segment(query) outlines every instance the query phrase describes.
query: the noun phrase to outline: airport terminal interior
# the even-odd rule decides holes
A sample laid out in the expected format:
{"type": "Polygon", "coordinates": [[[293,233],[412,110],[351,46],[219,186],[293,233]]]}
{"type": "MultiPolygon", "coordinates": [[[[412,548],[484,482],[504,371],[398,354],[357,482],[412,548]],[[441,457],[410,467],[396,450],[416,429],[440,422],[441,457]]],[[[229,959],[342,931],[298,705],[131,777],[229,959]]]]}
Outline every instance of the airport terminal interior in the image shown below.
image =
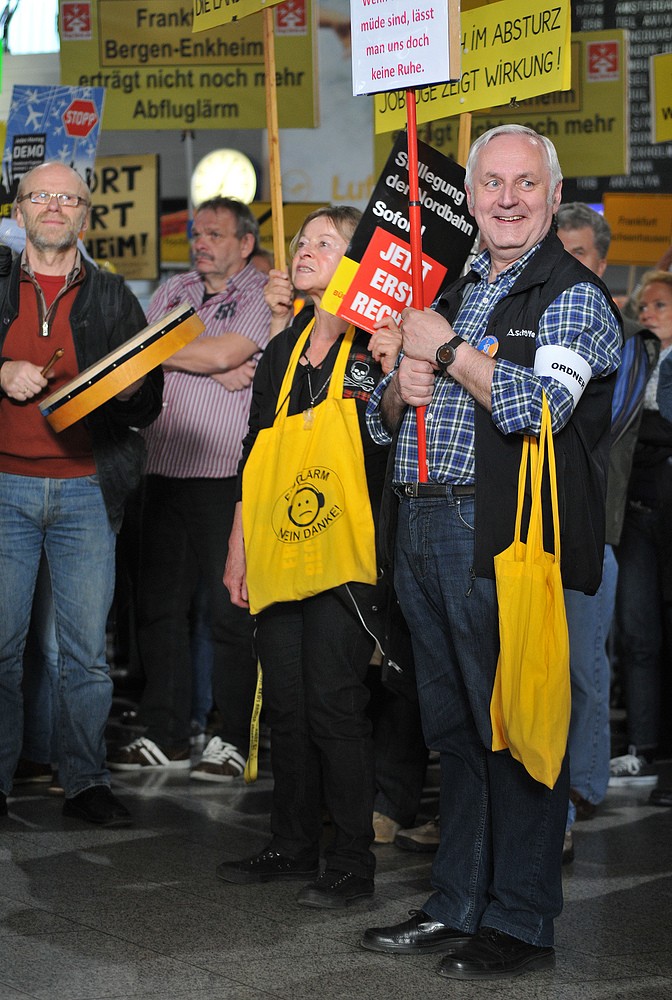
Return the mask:
{"type": "MultiPolygon", "coordinates": [[[[408,853],[391,844],[378,844],[375,897],[335,912],[296,905],[300,881],[237,886],[218,880],[214,871],[220,862],[254,855],[268,843],[272,785],[270,754],[267,746],[260,753],[258,781],[248,786],[240,779],[224,784],[190,780],[188,771],[113,772],[111,788],[135,818],[132,828],[105,830],[63,815],[63,798],[50,794],[48,783],[17,786],[8,801],[9,815],[0,821],[0,1000],[491,1000],[672,1000],[672,808],[649,805],[652,781],[609,789],[593,818],[573,824],[574,859],[563,867],[564,909],[556,924],[556,968],[501,981],[461,982],[440,978],[436,971],[441,955],[392,956],[364,951],[359,943],[365,928],[399,923],[421,907],[431,892],[432,853],[408,853]]],[[[649,54],[669,45],[672,0],[648,0],[644,3],[574,3],[586,30],[603,30],[604,10],[618,8],[619,28],[642,28],[630,57],[640,79],[633,78],[630,110],[637,190],[646,191],[668,175],[670,156],[658,159],[644,118],[649,114],[649,54]],[[640,7],[652,21],[641,24],[640,7]]],[[[264,160],[265,137],[260,129],[185,132],[175,131],[110,131],[102,135],[98,155],[156,153],[161,159],[162,208],[172,212],[186,205],[186,187],[192,164],[217,145],[243,150],[258,164],[264,160]]],[[[323,65],[332,66],[336,80],[349,72],[338,23],[322,24],[323,65]]],[[[139,735],[121,724],[122,713],[135,706],[117,696],[108,727],[108,751],[114,751],[139,735]]],[[[335,87],[330,140],[343,162],[355,161],[358,148],[341,135],[342,108],[335,87]]],[[[434,760],[428,769],[418,824],[433,818],[438,811],[439,764],[434,760]]],[[[605,279],[613,294],[631,292],[645,267],[610,265],[605,279]]],[[[672,788],[672,740],[668,740],[664,756],[654,762],[659,787],[672,788]]],[[[26,30],[32,36],[46,24],[53,36],[53,0],[34,0],[44,6],[26,30]]],[[[580,199],[600,201],[597,177],[580,178],[580,199]]],[[[39,67],[58,79],[58,57],[47,42],[39,67]]],[[[612,754],[625,753],[622,718],[615,714],[612,754]]],[[[5,85],[12,57],[5,53],[0,110],[8,111],[11,89],[5,85]]],[[[146,280],[133,286],[145,307],[156,284],[146,280]]],[[[16,59],[32,60],[34,50],[15,45],[16,59]]],[[[308,142],[297,128],[284,149],[308,142]]],[[[307,176],[294,170],[293,183],[301,188],[307,176]]],[[[325,11],[348,4],[326,0],[325,11]]],[[[325,813],[324,842],[332,835],[325,813]]]]}

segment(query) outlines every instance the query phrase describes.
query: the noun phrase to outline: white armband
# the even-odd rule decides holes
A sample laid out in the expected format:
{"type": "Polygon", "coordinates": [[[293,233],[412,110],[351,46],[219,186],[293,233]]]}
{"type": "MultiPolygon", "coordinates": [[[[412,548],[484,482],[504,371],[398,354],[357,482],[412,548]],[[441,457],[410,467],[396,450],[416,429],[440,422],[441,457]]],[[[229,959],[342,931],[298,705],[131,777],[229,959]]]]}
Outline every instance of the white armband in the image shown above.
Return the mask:
{"type": "Polygon", "coordinates": [[[536,375],[551,377],[558,381],[568,388],[572,393],[575,407],[593,374],[588,362],[576,352],[568,348],[557,345],[547,345],[537,349],[534,362],[534,371],[536,375]]]}

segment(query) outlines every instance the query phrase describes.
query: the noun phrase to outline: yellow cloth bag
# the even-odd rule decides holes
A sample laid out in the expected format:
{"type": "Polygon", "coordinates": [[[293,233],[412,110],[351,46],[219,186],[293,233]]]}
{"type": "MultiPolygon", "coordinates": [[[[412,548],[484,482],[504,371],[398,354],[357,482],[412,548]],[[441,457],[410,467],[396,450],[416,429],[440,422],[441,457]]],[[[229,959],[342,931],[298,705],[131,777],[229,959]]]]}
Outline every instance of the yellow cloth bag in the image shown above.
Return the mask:
{"type": "Polygon", "coordinates": [[[356,330],[353,326],[348,327],[335,362],[326,399],[315,408],[288,417],[289,396],[296,367],[311,330],[311,323],[295,346],[279,393],[280,406],[272,427],[260,430],[243,471],[242,511],[250,610],[253,615],[275,602],[303,599],[350,581],[375,584],[377,576],[374,527],[366,479],[363,450],[355,399],[343,399],[343,382],[346,363],[356,330]]]}
{"type": "Polygon", "coordinates": [[[519,476],[517,511],[513,543],[494,558],[499,615],[500,649],[490,709],[493,733],[492,750],[508,748],[534,779],[552,788],[559,774],[566,749],[571,705],[568,632],[560,567],[560,546],[556,470],[549,409],[544,395],[540,440],[525,436],[519,476]],[[541,492],[545,450],[547,451],[554,530],[554,555],[543,551],[541,492]],[[528,456],[532,491],[531,513],[526,543],[521,542],[521,525],[528,456]]]}

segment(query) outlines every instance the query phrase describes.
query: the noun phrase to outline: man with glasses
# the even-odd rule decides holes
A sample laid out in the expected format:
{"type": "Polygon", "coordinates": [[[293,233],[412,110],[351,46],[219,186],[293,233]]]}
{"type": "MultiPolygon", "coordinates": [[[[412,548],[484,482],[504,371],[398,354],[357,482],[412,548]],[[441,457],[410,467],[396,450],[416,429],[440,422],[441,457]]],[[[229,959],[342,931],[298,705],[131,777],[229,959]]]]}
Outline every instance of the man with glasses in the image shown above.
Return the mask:
{"type": "Polygon", "coordinates": [[[26,233],[26,250],[12,262],[9,249],[0,261],[0,541],[0,816],[5,814],[23,738],[22,661],[40,558],[45,551],[51,577],[59,652],[59,776],[66,795],[63,814],[108,827],[130,826],[130,814],[111,792],[105,761],[104,730],[111,706],[112,686],[105,658],[105,629],[113,594],[115,534],[120,528],[126,496],[139,480],[144,452],[141,438],[132,428],[149,424],[160,412],[163,375],[159,368],[57,435],[41,415],[38,402],[141,330],[146,324],[142,309],[121,278],[85,264],[77,248],[78,235],[87,228],[91,193],[75,171],[61,163],[45,163],[23,176],[17,192],[16,219],[26,233]],[[42,373],[58,347],[65,351],[48,376],[42,373]]]}
{"type": "Polygon", "coordinates": [[[218,197],[201,204],[195,214],[191,236],[194,270],[171,279],[157,291],[147,311],[150,320],[187,299],[206,325],[204,333],[163,363],[167,373],[163,413],[144,434],[149,455],[142,521],[140,575],[138,591],[138,640],[146,681],[137,720],[148,728],[144,736],[121,748],[109,761],[109,767],[122,771],[186,770],[190,768],[192,677],[190,627],[199,589],[205,590],[213,656],[213,695],[221,721],[200,762],[190,772],[194,779],[227,783],[242,776],[248,749],[249,725],[256,680],[256,660],[253,649],[253,620],[246,610],[233,605],[222,582],[236,498],[236,472],[247,427],[255,356],[268,342],[271,313],[264,300],[265,276],[250,262],[259,245],[259,227],[249,208],[238,200],[218,197]]]}

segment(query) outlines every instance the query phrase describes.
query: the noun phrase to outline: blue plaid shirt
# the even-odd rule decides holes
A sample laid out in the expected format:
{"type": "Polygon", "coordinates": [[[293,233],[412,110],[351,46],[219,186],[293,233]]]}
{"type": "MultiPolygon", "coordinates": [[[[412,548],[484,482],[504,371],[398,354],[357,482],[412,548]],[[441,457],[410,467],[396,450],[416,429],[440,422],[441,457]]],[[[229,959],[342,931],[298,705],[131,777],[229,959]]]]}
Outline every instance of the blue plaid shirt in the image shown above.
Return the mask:
{"type": "MultiPolygon", "coordinates": [[[[578,284],[563,292],[547,309],[541,318],[535,346],[558,345],[574,350],[589,363],[594,377],[609,374],[619,366],[621,334],[617,322],[603,295],[589,282],[578,284]]],[[[466,485],[475,482],[474,440],[474,398],[452,377],[436,376],[432,401],[425,412],[428,482],[466,485]]],[[[570,390],[553,378],[535,375],[533,371],[499,358],[495,365],[492,382],[492,420],[504,434],[516,432],[538,435],[540,431],[543,389],[548,400],[554,434],[571,418],[574,404],[570,390]]],[[[490,256],[486,249],[471,264],[481,279],[466,288],[463,300],[453,326],[456,334],[476,348],[482,338],[494,307],[508,292],[539,246],[533,248],[489,284],[490,256]]],[[[413,482],[418,480],[416,409],[408,406],[399,435],[394,476],[395,482],[413,482]]],[[[379,444],[388,444],[392,436],[383,425],[380,415],[380,401],[394,373],[390,373],[377,387],[370,399],[367,411],[367,421],[372,438],[379,444]]]]}

